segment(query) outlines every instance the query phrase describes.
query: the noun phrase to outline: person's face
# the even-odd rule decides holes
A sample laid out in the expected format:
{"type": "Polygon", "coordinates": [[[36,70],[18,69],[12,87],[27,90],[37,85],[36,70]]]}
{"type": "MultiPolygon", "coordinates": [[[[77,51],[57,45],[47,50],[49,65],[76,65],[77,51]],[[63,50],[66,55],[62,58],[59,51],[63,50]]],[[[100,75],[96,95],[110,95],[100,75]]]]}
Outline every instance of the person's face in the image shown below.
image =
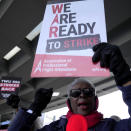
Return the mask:
{"type": "MultiPolygon", "coordinates": [[[[95,108],[95,95],[93,94],[94,95],[89,95],[85,93],[81,92],[79,96],[78,97],[74,97],[70,96],[70,102],[73,113],[78,114],[85,115],[83,116],[90,114],[95,108]]],[[[73,90],[78,89],[85,90],[87,89],[88,91],[89,87],[91,90],[92,88],[88,83],[84,82],[79,82],[81,83],[78,83],[71,89],[73,93],[73,90]]]]}

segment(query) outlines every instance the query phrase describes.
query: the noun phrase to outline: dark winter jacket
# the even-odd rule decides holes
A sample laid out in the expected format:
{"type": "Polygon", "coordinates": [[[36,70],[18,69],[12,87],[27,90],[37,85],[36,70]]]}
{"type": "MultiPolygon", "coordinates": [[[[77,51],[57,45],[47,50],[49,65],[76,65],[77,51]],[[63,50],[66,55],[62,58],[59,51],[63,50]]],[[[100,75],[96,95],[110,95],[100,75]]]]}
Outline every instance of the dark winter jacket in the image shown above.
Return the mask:
{"type": "MultiPolygon", "coordinates": [[[[127,119],[124,119],[119,121],[115,121],[115,120],[111,118],[108,118],[101,120],[99,123],[92,128],[88,129],[88,131],[131,131],[131,118],[127,119]]],[[[14,120],[8,130],[9,131],[30,131],[31,126],[33,122],[36,118],[35,114],[34,116],[26,112],[25,110],[21,109],[17,114],[14,120]]],[[[66,131],[66,127],[67,121],[66,117],[61,117],[60,119],[56,121],[51,123],[52,124],[47,125],[42,128],[37,130],[38,131],[66,131]]],[[[120,87],[118,88],[122,91],[123,97],[124,102],[128,105],[129,113],[131,116],[131,84],[130,86],[124,87],[120,87]]]]}

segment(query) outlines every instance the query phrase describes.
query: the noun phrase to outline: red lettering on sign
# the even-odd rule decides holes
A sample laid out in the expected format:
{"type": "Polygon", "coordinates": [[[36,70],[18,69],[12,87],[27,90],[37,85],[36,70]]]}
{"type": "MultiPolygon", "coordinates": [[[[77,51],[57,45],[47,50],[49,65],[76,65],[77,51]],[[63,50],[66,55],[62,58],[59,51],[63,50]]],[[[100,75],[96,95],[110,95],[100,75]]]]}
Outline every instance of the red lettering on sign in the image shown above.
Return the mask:
{"type": "Polygon", "coordinates": [[[63,4],[59,5],[52,5],[52,10],[54,15],[56,12],[61,13],[63,6],[63,4]]]}
{"type": "Polygon", "coordinates": [[[57,36],[58,27],[50,27],[49,37],[53,37],[51,36],[54,35],[54,37],[58,37],[57,36]]]}

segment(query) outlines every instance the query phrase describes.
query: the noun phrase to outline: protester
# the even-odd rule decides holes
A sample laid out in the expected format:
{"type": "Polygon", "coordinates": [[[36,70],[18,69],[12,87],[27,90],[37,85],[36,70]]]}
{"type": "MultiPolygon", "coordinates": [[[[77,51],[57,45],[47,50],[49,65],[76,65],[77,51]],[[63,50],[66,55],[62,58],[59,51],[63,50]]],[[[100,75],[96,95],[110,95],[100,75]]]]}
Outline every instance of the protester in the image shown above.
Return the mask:
{"type": "MultiPolygon", "coordinates": [[[[81,78],[79,78],[72,82],[69,87],[68,92],[68,96],[67,103],[69,110],[66,116],[61,117],[60,119],[50,124],[43,127],[43,128],[36,130],[39,131],[66,131],[66,127],[69,119],[70,119],[73,114],[78,114],[82,115],[86,119],[88,126],[88,131],[130,131],[131,129],[131,118],[117,121],[111,118],[106,118],[104,119],[102,114],[97,111],[98,105],[98,98],[95,93],[95,90],[94,85],[87,81],[81,78]]],[[[93,47],[94,54],[92,58],[93,63],[95,63],[100,62],[100,66],[105,68],[109,68],[110,71],[114,74],[114,78],[118,87],[122,92],[124,101],[127,105],[129,109],[129,113],[131,116],[131,73],[130,68],[124,59],[119,48],[117,46],[106,43],[101,43],[93,47]]],[[[42,110],[46,108],[47,104],[50,102],[53,91],[52,89],[47,89],[41,88],[36,92],[34,101],[29,108],[30,109],[20,109],[11,125],[8,129],[8,131],[30,131],[31,126],[34,121],[37,117],[41,115],[42,110]]]]}

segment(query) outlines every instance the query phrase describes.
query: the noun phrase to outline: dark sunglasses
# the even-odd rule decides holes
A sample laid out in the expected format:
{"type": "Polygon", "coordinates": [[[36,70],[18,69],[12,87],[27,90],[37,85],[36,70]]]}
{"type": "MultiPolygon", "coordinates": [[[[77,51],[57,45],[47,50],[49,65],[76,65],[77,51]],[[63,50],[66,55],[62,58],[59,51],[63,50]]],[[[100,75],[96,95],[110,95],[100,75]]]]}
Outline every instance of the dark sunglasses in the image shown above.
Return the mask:
{"type": "Polygon", "coordinates": [[[95,95],[95,90],[93,88],[90,88],[86,89],[74,89],[70,90],[70,96],[76,98],[80,96],[82,92],[84,95],[85,96],[90,97],[95,95]]]}

